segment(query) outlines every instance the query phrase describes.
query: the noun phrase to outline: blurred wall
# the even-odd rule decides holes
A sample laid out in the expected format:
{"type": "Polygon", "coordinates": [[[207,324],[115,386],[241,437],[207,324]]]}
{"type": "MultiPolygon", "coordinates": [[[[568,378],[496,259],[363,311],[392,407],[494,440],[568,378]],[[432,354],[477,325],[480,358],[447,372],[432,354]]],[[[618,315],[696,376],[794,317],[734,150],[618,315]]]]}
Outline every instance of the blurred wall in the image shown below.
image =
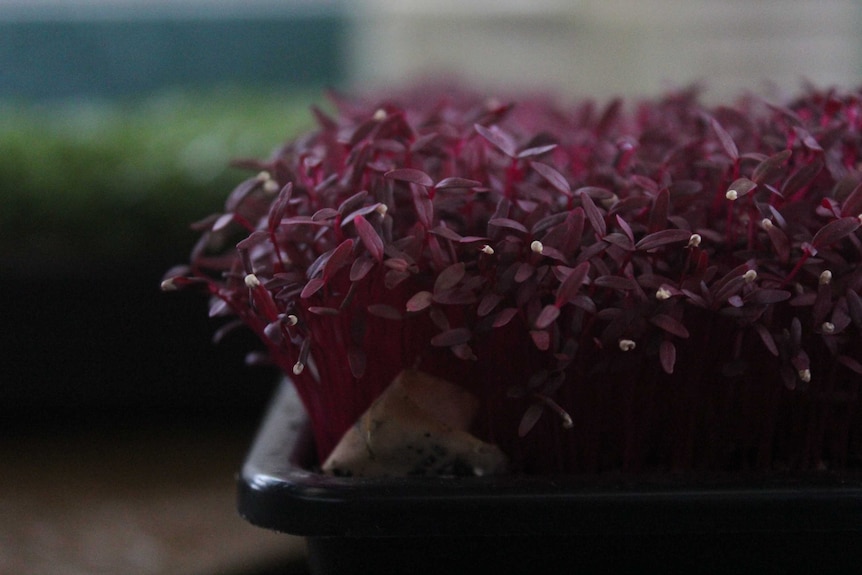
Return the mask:
{"type": "Polygon", "coordinates": [[[360,0],[350,65],[351,79],[359,85],[383,85],[409,77],[445,71],[493,86],[525,88],[548,86],[566,95],[654,94],[669,87],[699,82],[708,88],[707,98],[722,99],[746,90],[764,91],[772,86],[784,91],[797,89],[805,78],[819,84],[859,85],[862,81],[862,4],[856,0],[573,0],[437,0],[360,0]]]}

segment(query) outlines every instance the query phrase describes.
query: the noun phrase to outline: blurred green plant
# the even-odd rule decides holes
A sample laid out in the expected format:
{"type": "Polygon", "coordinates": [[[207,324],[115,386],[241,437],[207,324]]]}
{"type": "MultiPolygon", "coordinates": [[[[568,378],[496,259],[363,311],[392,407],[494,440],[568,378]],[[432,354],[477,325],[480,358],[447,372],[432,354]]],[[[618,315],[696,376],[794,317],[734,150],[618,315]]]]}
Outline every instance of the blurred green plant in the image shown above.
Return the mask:
{"type": "Polygon", "coordinates": [[[312,124],[309,106],[317,98],[308,93],[276,93],[223,90],[217,93],[168,92],[129,102],[97,101],[70,101],[48,104],[0,103],[0,243],[0,257],[6,262],[114,260],[141,253],[156,255],[186,250],[193,235],[187,224],[220,209],[225,192],[249,174],[229,166],[232,159],[267,156],[288,137],[312,124]]]}

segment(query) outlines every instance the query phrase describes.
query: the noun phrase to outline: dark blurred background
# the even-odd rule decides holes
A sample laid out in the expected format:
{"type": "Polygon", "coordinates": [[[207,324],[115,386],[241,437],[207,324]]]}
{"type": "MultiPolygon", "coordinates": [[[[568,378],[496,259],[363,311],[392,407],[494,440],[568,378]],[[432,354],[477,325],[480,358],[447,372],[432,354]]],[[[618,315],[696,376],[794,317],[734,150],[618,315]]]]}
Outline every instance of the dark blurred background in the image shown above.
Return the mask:
{"type": "Polygon", "coordinates": [[[158,286],[166,269],[185,260],[196,238],[188,224],[219,210],[230,189],[250,174],[228,167],[232,158],[265,157],[281,142],[313,124],[308,110],[326,87],[384,90],[417,77],[451,74],[490,91],[549,90],[562,98],[653,95],[666,89],[701,82],[706,100],[726,102],[749,89],[778,99],[800,89],[805,81],[856,88],[862,81],[862,5],[853,0],[451,0],[0,0],[0,473],[0,573],[105,573],[240,574],[304,570],[300,540],[263,532],[241,522],[233,507],[233,480],[279,374],[243,361],[258,343],[240,331],[214,346],[206,299],[193,293],[162,293],[158,286]]]}
{"type": "Polygon", "coordinates": [[[279,375],[271,369],[246,366],[245,357],[258,343],[240,330],[216,345],[211,341],[218,324],[208,318],[206,297],[192,293],[162,293],[158,286],[169,267],[186,261],[196,238],[188,224],[219,210],[230,189],[250,174],[228,166],[234,158],[264,158],[284,140],[311,126],[310,108],[325,87],[345,84],[347,17],[339,2],[267,1],[0,0],[0,351],[0,574],[104,574],[240,575],[304,571],[302,540],[249,526],[236,513],[234,480],[279,375]]]}
{"type": "Polygon", "coordinates": [[[227,167],[235,157],[266,157],[280,142],[310,124],[309,106],[323,87],[342,85],[345,74],[345,16],[333,2],[155,4],[110,2],[44,5],[37,2],[6,6],[0,16],[0,289],[3,295],[0,373],[0,425],[9,429],[105,422],[133,425],[156,418],[237,418],[259,414],[275,376],[270,370],[246,368],[242,358],[256,343],[238,333],[216,346],[209,341],[215,326],[206,316],[206,299],[191,293],[162,294],[157,287],[165,270],[186,260],[195,238],[188,224],[218,210],[229,189],[249,174],[227,167]]]}

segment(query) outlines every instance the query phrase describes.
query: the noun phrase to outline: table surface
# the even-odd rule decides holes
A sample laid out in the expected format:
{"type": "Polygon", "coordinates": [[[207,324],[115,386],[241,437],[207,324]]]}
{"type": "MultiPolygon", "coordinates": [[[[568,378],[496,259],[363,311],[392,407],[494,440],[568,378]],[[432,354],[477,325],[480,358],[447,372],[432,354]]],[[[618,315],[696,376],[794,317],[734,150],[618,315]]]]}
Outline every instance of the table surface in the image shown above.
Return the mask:
{"type": "Polygon", "coordinates": [[[31,434],[0,438],[0,572],[27,575],[78,575],[103,574],[150,575],[233,575],[306,572],[304,540],[267,531],[249,525],[237,515],[235,477],[255,430],[166,427],[119,430],[105,429],[31,434]]]}

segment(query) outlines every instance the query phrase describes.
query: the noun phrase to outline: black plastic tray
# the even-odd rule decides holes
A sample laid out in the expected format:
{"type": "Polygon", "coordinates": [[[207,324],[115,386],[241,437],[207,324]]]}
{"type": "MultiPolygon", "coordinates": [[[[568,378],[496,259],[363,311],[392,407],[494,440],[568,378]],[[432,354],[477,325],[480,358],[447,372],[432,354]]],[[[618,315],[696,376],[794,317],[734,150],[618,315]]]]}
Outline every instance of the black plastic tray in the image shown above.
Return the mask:
{"type": "Polygon", "coordinates": [[[305,413],[291,384],[286,381],[280,388],[243,467],[239,482],[239,512],[246,520],[260,527],[308,537],[311,570],[315,573],[397,572],[430,573],[464,572],[468,569],[502,573],[536,572],[557,564],[576,566],[579,572],[633,569],[764,572],[854,572],[862,568],[862,477],[845,475],[726,477],[719,478],[665,477],[558,477],[514,476],[470,478],[357,479],[329,477],[313,471],[314,456],[305,413]]]}

